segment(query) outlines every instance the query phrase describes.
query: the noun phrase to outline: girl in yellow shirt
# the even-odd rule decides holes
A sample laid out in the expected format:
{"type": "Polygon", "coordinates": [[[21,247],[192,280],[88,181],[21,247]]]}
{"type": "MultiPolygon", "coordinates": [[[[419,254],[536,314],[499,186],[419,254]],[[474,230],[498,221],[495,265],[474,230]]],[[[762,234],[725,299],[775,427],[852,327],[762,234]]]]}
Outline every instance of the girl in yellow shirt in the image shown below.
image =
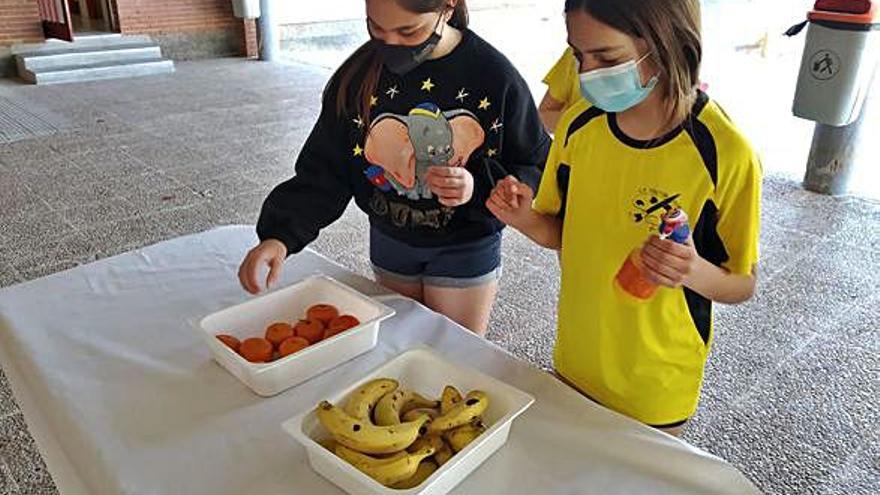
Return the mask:
{"type": "Polygon", "coordinates": [[[676,435],[697,408],[705,363],[712,341],[712,303],[740,303],[751,298],[755,290],[760,210],[761,166],[749,144],[716,103],[697,87],[701,55],[699,0],[567,0],[565,6],[569,45],[578,63],[581,100],[563,114],[556,129],[555,138],[535,201],[530,187],[509,176],[496,186],[486,205],[498,218],[547,248],[561,249],[561,284],[554,361],[557,373],[570,384],[600,404],[676,435]],[[616,284],[617,273],[633,254],[643,278],[660,289],[647,299],[632,298],[616,284]],[[690,234],[677,242],[657,236],[664,219],[682,212],[690,219],[690,234]]]}

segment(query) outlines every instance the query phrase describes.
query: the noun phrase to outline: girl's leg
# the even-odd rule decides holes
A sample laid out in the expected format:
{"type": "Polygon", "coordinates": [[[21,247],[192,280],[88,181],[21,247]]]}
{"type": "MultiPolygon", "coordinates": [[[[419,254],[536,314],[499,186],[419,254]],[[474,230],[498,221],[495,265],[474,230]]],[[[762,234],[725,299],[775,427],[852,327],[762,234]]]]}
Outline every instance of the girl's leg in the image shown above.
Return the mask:
{"type": "Polygon", "coordinates": [[[501,274],[501,234],[497,233],[467,244],[442,250],[428,262],[423,280],[424,286],[424,303],[430,308],[446,316],[480,336],[484,336],[487,330],[491,310],[498,292],[498,281],[501,274]]]}
{"type": "Polygon", "coordinates": [[[424,285],[424,302],[426,306],[446,316],[479,335],[484,336],[487,329],[490,315],[498,290],[498,280],[493,280],[487,283],[473,287],[456,288],[428,285],[424,285]]]}
{"type": "Polygon", "coordinates": [[[423,285],[419,282],[410,282],[402,280],[383,274],[378,271],[374,270],[376,281],[381,285],[406,297],[411,298],[419,302],[424,302],[424,294],[423,285]]]}

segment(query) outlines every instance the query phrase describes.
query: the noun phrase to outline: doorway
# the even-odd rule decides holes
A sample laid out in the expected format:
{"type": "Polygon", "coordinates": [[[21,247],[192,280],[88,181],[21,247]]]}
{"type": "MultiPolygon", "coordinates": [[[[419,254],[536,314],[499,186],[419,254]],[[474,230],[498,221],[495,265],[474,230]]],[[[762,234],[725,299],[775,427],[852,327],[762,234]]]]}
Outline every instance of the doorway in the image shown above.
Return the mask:
{"type": "Polygon", "coordinates": [[[114,10],[111,0],[65,0],[69,5],[73,30],[79,35],[100,34],[113,33],[118,31],[114,10]]]}
{"type": "Polygon", "coordinates": [[[37,0],[44,33],[47,38],[54,38],[73,42],[75,31],[79,36],[98,35],[119,32],[119,26],[115,0],[37,0]]]}

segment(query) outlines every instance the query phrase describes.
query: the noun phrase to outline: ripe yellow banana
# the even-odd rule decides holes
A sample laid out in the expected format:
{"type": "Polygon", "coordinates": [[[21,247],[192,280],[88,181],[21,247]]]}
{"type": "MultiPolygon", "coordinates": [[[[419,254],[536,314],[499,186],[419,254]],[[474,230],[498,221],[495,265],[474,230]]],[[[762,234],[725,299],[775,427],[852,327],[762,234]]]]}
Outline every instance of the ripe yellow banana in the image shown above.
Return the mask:
{"type": "Polygon", "coordinates": [[[441,414],[445,414],[456,404],[462,400],[462,397],[459,391],[453,386],[447,385],[444,389],[442,393],[441,400],[441,414]]]}
{"type": "Polygon", "coordinates": [[[488,396],[482,391],[470,391],[462,401],[456,404],[445,413],[431,422],[427,429],[429,433],[437,433],[446,431],[466,424],[478,419],[484,412],[488,408],[489,402],[488,396]]]}
{"type": "Polygon", "coordinates": [[[445,445],[443,439],[439,436],[423,436],[416,440],[408,449],[411,452],[415,452],[427,448],[431,448],[435,453],[443,449],[445,445]]]}
{"type": "Polygon", "coordinates": [[[407,394],[406,390],[398,389],[393,392],[384,394],[377,403],[373,412],[373,417],[375,425],[384,426],[394,425],[400,423],[400,412],[407,394]]]}
{"type": "Polygon", "coordinates": [[[420,463],[414,475],[410,478],[392,485],[391,487],[397,489],[407,489],[414,488],[420,485],[439,468],[437,463],[429,459],[427,459],[420,463]]]}
{"type": "Polygon", "coordinates": [[[392,460],[401,458],[407,456],[410,452],[405,450],[391,454],[377,454],[373,456],[378,459],[387,460],[392,460]]]}
{"type": "Polygon", "coordinates": [[[413,409],[402,414],[402,421],[412,421],[416,419],[422,415],[426,415],[432,420],[440,416],[438,409],[418,408],[417,409],[413,409]]]}
{"type": "Polygon", "coordinates": [[[482,425],[467,424],[453,429],[444,433],[444,438],[448,441],[452,448],[456,453],[459,452],[472,442],[486,430],[482,425]]]}
{"type": "Polygon", "coordinates": [[[364,420],[368,421],[372,410],[378,401],[388,392],[392,392],[398,388],[398,381],[386,378],[379,378],[368,382],[362,385],[350,395],[347,402],[344,407],[344,411],[356,419],[364,420]]]}
{"type": "Polygon", "coordinates": [[[317,443],[329,451],[334,452],[337,442],[332,438],[327,438],[317,441],[317,443]]]}
{"type": "Polygon", "coordinates": [[[360,420],[351,416],[341,409],[326,401],[322,401],[318,406],[316,414],[319,421],[333,436],[336,441],[346,447],[368,454],[390,454],[406,449],[426,430],[424,426],[428,419],[426,415],[415,421],[389,426],[376,426],[368,421],[360,420]]]}
{"type": "Polygon", "coordinates": [[[375,406],[373,415],[375,424],[382,426],[386,426],[400,423],[403,414],[414,409],[425,408],[433,408],[438,406],[437,401],[430,400],[413,391],[402,389],[398,389],[390,393],[387,393],[381,397],[375,406]]]}
{"type": "Polygon", "coordinates": [[[434,457],[439,466],[442,466],[451,459],[454,454],[452,448],[448,445],[446,441],[442,441],[442,447],[435,452],[434,457]]]}
{"type": "Polygon", "coordinates": [[[440,401],[429,399],[415,392],[409,392],[405,398],[400,413],[405,414],[410,411],[416,409],[434,409],[440,407],[440,401]]]}
{"type": "Polygon", "coordinates": [[[383,459],[378,459],[340,445],[335,451],[338,456],[356,468],[385,486],[390,486],[394,484],[411,478],[415,475],[422,460],[434,454],[433,448],[428,447],[414,453],[383,459]]]}

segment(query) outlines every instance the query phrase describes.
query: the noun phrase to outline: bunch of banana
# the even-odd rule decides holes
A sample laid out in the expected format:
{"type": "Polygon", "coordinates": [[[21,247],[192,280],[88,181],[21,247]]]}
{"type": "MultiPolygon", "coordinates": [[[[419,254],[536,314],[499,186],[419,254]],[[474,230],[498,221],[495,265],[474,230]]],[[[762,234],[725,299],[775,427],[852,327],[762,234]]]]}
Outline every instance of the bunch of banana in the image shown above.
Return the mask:
{"type": "Polygon", "coordinates": [[[320,403],[316,411],[317,419],[331,435],[333,439],[321,443],[329,450],[364,473],[386,486],[401,489],[413,488],[421,484],[435,471],[485,431],[481,418],[489,403],[488,397],[482,391],[472,391],[463,397],[454,386],[446,386],[439,400],[431,400],[413,391],[400,388],[397,380],[380,378],[365,383],[356,389],[341,409],[326,401],[320,403]]]}

